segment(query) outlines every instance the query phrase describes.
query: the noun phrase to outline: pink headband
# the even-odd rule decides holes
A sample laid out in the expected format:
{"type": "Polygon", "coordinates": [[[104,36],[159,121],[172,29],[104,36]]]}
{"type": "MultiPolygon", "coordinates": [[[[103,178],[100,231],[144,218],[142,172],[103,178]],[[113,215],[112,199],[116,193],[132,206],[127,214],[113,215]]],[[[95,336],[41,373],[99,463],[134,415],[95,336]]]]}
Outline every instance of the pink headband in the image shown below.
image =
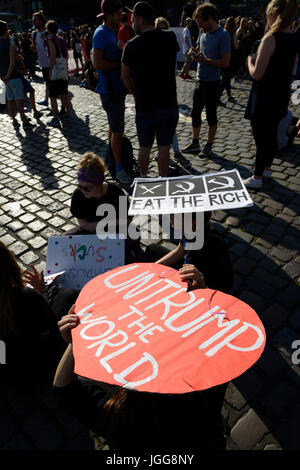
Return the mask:
{"type": "Polygon", "coordinates": [[[100,174],[98,174],[92,170],[89,170],[89,171],[83,168],[77,171],[77,177],[78,181],[95,183],[96,184],[101,184],[104,180],[104,174],[98,175],[100,174]]]}

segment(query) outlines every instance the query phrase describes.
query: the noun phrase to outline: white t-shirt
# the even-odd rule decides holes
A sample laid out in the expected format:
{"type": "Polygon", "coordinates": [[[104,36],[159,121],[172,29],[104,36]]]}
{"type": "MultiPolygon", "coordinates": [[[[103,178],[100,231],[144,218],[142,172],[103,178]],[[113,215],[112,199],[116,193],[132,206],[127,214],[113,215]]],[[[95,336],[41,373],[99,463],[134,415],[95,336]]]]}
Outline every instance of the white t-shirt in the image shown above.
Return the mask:
{"type": "Polygon", "coordinates": [[[191,34],[188,28],[186,26],[183,31],[183,51],[184,53],[188,52],[191,47],[192,47],[192,43],[191,34]],[[189,47],[186,43],[186,38],[190,45],[189,47]]]}
{"type": "Polygon", "coordinates": [[[41,36],[45,34],[46,30],[45,31],[39,32],[33,32],[32,36],[34,41],[34,37],[36,33],[35,42],[35,43],[37,50],[38,59],[40,66],[44,68],[49,67],[50,61],[50,59],[47,54],[47,48],[45,48],[44,40],[41,36]]]}

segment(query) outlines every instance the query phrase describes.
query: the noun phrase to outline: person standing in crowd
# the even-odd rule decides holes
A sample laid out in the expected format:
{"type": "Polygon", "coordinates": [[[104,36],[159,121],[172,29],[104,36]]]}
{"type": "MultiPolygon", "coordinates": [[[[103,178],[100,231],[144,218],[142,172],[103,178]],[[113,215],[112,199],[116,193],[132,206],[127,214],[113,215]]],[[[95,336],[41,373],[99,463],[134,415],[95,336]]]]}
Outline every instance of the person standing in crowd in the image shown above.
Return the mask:
{"type": "Polygon", "coordinates": [[[124,49],[125,45],[134,35],[134,31],[132,27],[128,22],[128,16],[126,12],[123,12],[121,18],[121,23],[122,25],[118,33],[117,40],[118,38],[118,44],[121,49],[124,49]]]}
{"type": "Polygon", "coordinates": [[[290,97],[290,85],[298,51],[297,36],[289,29],[296,15],[297,7],[296,0],[272,0],[266,8],[268,31],[263,38],[256,54],[248,57],[248,66],[253,82],[246,111],[245,118],[250,119],[256,146],[256,155],[254,175],[244,181],[247,188],[258,189],[262,188],[262,177],[271,177],[271,165],[277,151],[277,135],[279,123],[287,114],[290,97]]]}
{"type": "Polygon", "coordinates": [[[199,45],[194,50],[194,60],[198,62],[197,75],[197,81],[193,97],[192,118],[193,136],[193,140],[191,144],[183,150],[183,152],[200,154],[200,148],[199,140],[202,121],[201,114],[204,107],[206,107],[206,115],[209,128],[208,133],[208,140],[202,152],[204,156],[209,156],[212,152],[212,147],[216,133],[217,127],[217,109],[219,98],[219,91],[221,70],[229,66],[231,53],[230,37],[227,31],[217,24],[217,9],[213,4],[207,3],[198,6],[194,14],[194,16],[199,26],[203,31],[200,37],[199,45]]]}
{"type": "Polygon", "coordinates": [[[187,17],[186,22],[186,26],[183,31],[183,38],[182,45],[183,43],[184,62],[182,70],[179,76],[180,78],[185,79],[192,79],[192,78],[189,74],[190,64],[191,66],[192,60],[191,56],[189,53],[190,49],[193,47],[190,29],[192,25],[192,19],[187,17]]]}
{"type": "Polygon", "coordinates": [[[56,21],[50,19],[46,25],[49,37],[48,43],[49,43],[50,58],[49,69],[49,93],[53,117],[48,124],[55,127],[60,125],[58,108],[57,103],[57,98],[61,99],[62,104],[66,110],[65,120],[71,117],[71,106],[68,94],[68,80],[59,79],[53,80],[51,77],[52,71],[58,57],[64,57],[67,61],[68,57],[68,53],[66,41],[61,37],[57,37],[58,25],[56,21]]]}
{"type": "Polygon", "coordinates": [[[76,66],[76,74],[74,75],[78,76],[79,74],[79,61],[81,65],[81,70],[83,70],[84,64],[83,65],[82,50],[82,45],[78,36],[76,32],[72,30],[71,35],[71,47],[73,50],[73,55],[76,66]]]}
{"type": "Polygon", "coordinates": [[[107,114],[109,126],[109,139],[111,142],[112,151],[116,166],[116,177],[119,182],[123,184],[130,184],[132,180],[125,170],[122,164],[122,140],[124,129],[125,98],[127,91],[121,79],[121,50],[118,45],[115,31],[119,29],[122,12],[122,6],[120,1],[116,0],[102,0],[101,7],[102,10],[103,24],[96,29],[93,38],[93,49],[91,55],[92,62],[94,67],[98,73],[98,85],[96,90],[100,95],[102,105],[107,114]]]}
{"type": "Polygon", "coordinates": [[[28,33],[26,32],[25,31],[22,35],[21,47],[21,51],[24,59],[24,63],[26,68],[28,71],[30,78],[35,78],[36,74],[35,73],[35,59],[34,54],[32,48],[32,41],[30,38],[28,33]]]}
{"type": "Polygon", "coordinates": [[[196,8],[196,0],[188,0],[187,4],[184,6],[181,17],[180,26],[184,28],[185,21],[188,17],[192,19],[192,23],[190,27],[190,31],[191,35],[192,45],[195,46],[198,38],[199,32],[198,25],[197,27],[197,22],[193,19],[193,15],[196,8]]]}
{"type": "Polygon", "coordinates": [[[6,85],[6,93],[7,97],[9,114],[12,119],[13,125],[17,129],[20,125],[16,118],[16,106],[22,120],[23,128],[31,128],[32,126],[26,118],[25,115],[23,101],[25,97],[23,84],[21,78],[21,73],[16,70],[16,47],[10,42],[7,23],[4,21],[0,21],[0,78],[6,85]]]}
{"type": "Polygon", "coordinates": [[[234,102],[234,99],[231,94],[231,80],[233,76],[235,76],[237,69],[237,58],[238,42],[236,36],[236,26],[235,21],[233,17],[228,17],[225,23],[224,29],[229,33],[231,41],[231,54],[230,63],[229,67],[222,69],[222,78],[220,88],[220,94],[219,96],[221,101],[222,94],[225,89],[227,93],[228,102],[234,102]]]}
{"type": "Polygon", "coordinates": [[[38,60],[39,64],[42,69],[42,75],[46,85],[45,92],[45,99],[37,104],[48,107],[49,89],[49,68],[50,62],[48,42],[48,33],[45,26],[46,24],[46,19],[42,10],[34,13],[32,18],[33,24],[36,29],[32,34],[34,50],[37,52],[38,60]]]}
{"type": "Polygon", "coordinates": [[[168,172],[170,155],[170,148],[178,120],[178,112],[176,90],[176,79],[175,74],[176,58],[179,47],[174,32],[167,30],[155,29],[155,24],[152,6],[146,2],[139,2],[134,5],[132,20],[134,29],[137,35],[127,43],[123,51],[122,62],[122,78],[127,89],[135,97],[136,111],[136,123],[139,143],[140,147],[138,160],[141,176],[146,177],[148,172],[150,153],[156,136],[158,148],[158,164],[159,176],[167,176],[168,172]]]}

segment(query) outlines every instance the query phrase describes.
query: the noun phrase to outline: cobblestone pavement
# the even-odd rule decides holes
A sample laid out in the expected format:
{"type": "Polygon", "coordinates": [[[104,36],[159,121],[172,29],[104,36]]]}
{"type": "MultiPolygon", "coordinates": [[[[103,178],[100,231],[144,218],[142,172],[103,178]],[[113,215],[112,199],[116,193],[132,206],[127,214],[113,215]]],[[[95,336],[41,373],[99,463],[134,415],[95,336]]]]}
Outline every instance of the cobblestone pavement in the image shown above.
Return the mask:
{"type": "MultiPolygon", "coordinates": [[[[227,450],[247,450],[300,449],[300,435],[298,429],[300,418],[300,368],[292,362],[292,342],[300,338],[300,269],[299,242],[300,176],[299,166],[300,141],[275,160],[273,166],[273,178],[257,193],[251,192],[255,204],[249,208],[217,212],[214,217],[214,226],[227,239],[235,274],[234,295],[251,305],[263,321],[267,335],[266,348],[260,360],[247,372],[229,384],[224,402],[223,413],[227,426],[227,450]]],[[[5,111],[0,113],[0,239],[13,251],[24,268],[32,263],[39,269],[44,269],[48,236],[62,233],[75,225],[69,210],[71,195],[74,189],[76,165],[84,151],[91,150],[103,155],[106,149],[107,127],[105,112],[101,109],[98,95],[79,86],[73,77],[69,88],[76,117],[70,122],[63,123],[60,129],[46,126],[48,110],[42,107],[43,115],[31,131],[15,130],[5,111]]],[[[77,421],[60,409],[50,390],[9,391],[0,388],[0,448],[5,449],[93,449],[93,441],[77,421]]],[[[172,165],[178,174],[199,174],[217,170],[237,168],[243,178],[249,176],[249,169],[253,167],[255,148],[249,124],[243,117],[250,86],[248,80],[234,85],[233,95],[236,101],[219,108],[219,127],[212,155],[208,158],[186,155],[176,162],[172,156],[172,165]]],[[[193,80],[182,81],[178,78],[178,96],[181,113],[177,130],[180,148],[184,148],[191,140],[191,120],[188,116],[192,102],[193,80]]],[[[138,148],[132,99],[128,96],[126,114],[126,134],[132,141],[136,156],[138,148]]],[[[44,84],[34,83],[37,101],[44,99],[44,84]]],[[[151,164],[151,176],[158,175],[154,149],[151,164]]],[[[207,126],[204,120],[201,144],[206,144],[207,126]]],[[[297,109],[290,107],[296,116],[297,109]]],[[[172,248],[171,242],[164,242],[172,248]]]]}

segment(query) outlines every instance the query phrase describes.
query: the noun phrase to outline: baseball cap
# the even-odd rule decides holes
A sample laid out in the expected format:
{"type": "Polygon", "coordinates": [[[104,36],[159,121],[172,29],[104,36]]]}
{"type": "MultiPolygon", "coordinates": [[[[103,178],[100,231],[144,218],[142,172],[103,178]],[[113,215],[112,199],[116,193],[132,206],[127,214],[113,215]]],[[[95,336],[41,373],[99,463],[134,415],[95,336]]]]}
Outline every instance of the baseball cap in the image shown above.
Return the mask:
{"type": "Polygon", "coordinates": [[[99,17],[100,17],[104,15],[105,14],[112,14],[119,10],[120,9],[122,9],[122,5],[120,1],[118,0],[102,0],[101,4],[101,8],[102,12],[96,16],[99,17]]]}
{"type": "Polygon", "coordinates": [[[145,19],[148,20],[154,20],[154,15],[152,7],[148,2],[140,1],[135,4],[133,9],[132,11],[135,15],[140,16],[145,19]]]}

